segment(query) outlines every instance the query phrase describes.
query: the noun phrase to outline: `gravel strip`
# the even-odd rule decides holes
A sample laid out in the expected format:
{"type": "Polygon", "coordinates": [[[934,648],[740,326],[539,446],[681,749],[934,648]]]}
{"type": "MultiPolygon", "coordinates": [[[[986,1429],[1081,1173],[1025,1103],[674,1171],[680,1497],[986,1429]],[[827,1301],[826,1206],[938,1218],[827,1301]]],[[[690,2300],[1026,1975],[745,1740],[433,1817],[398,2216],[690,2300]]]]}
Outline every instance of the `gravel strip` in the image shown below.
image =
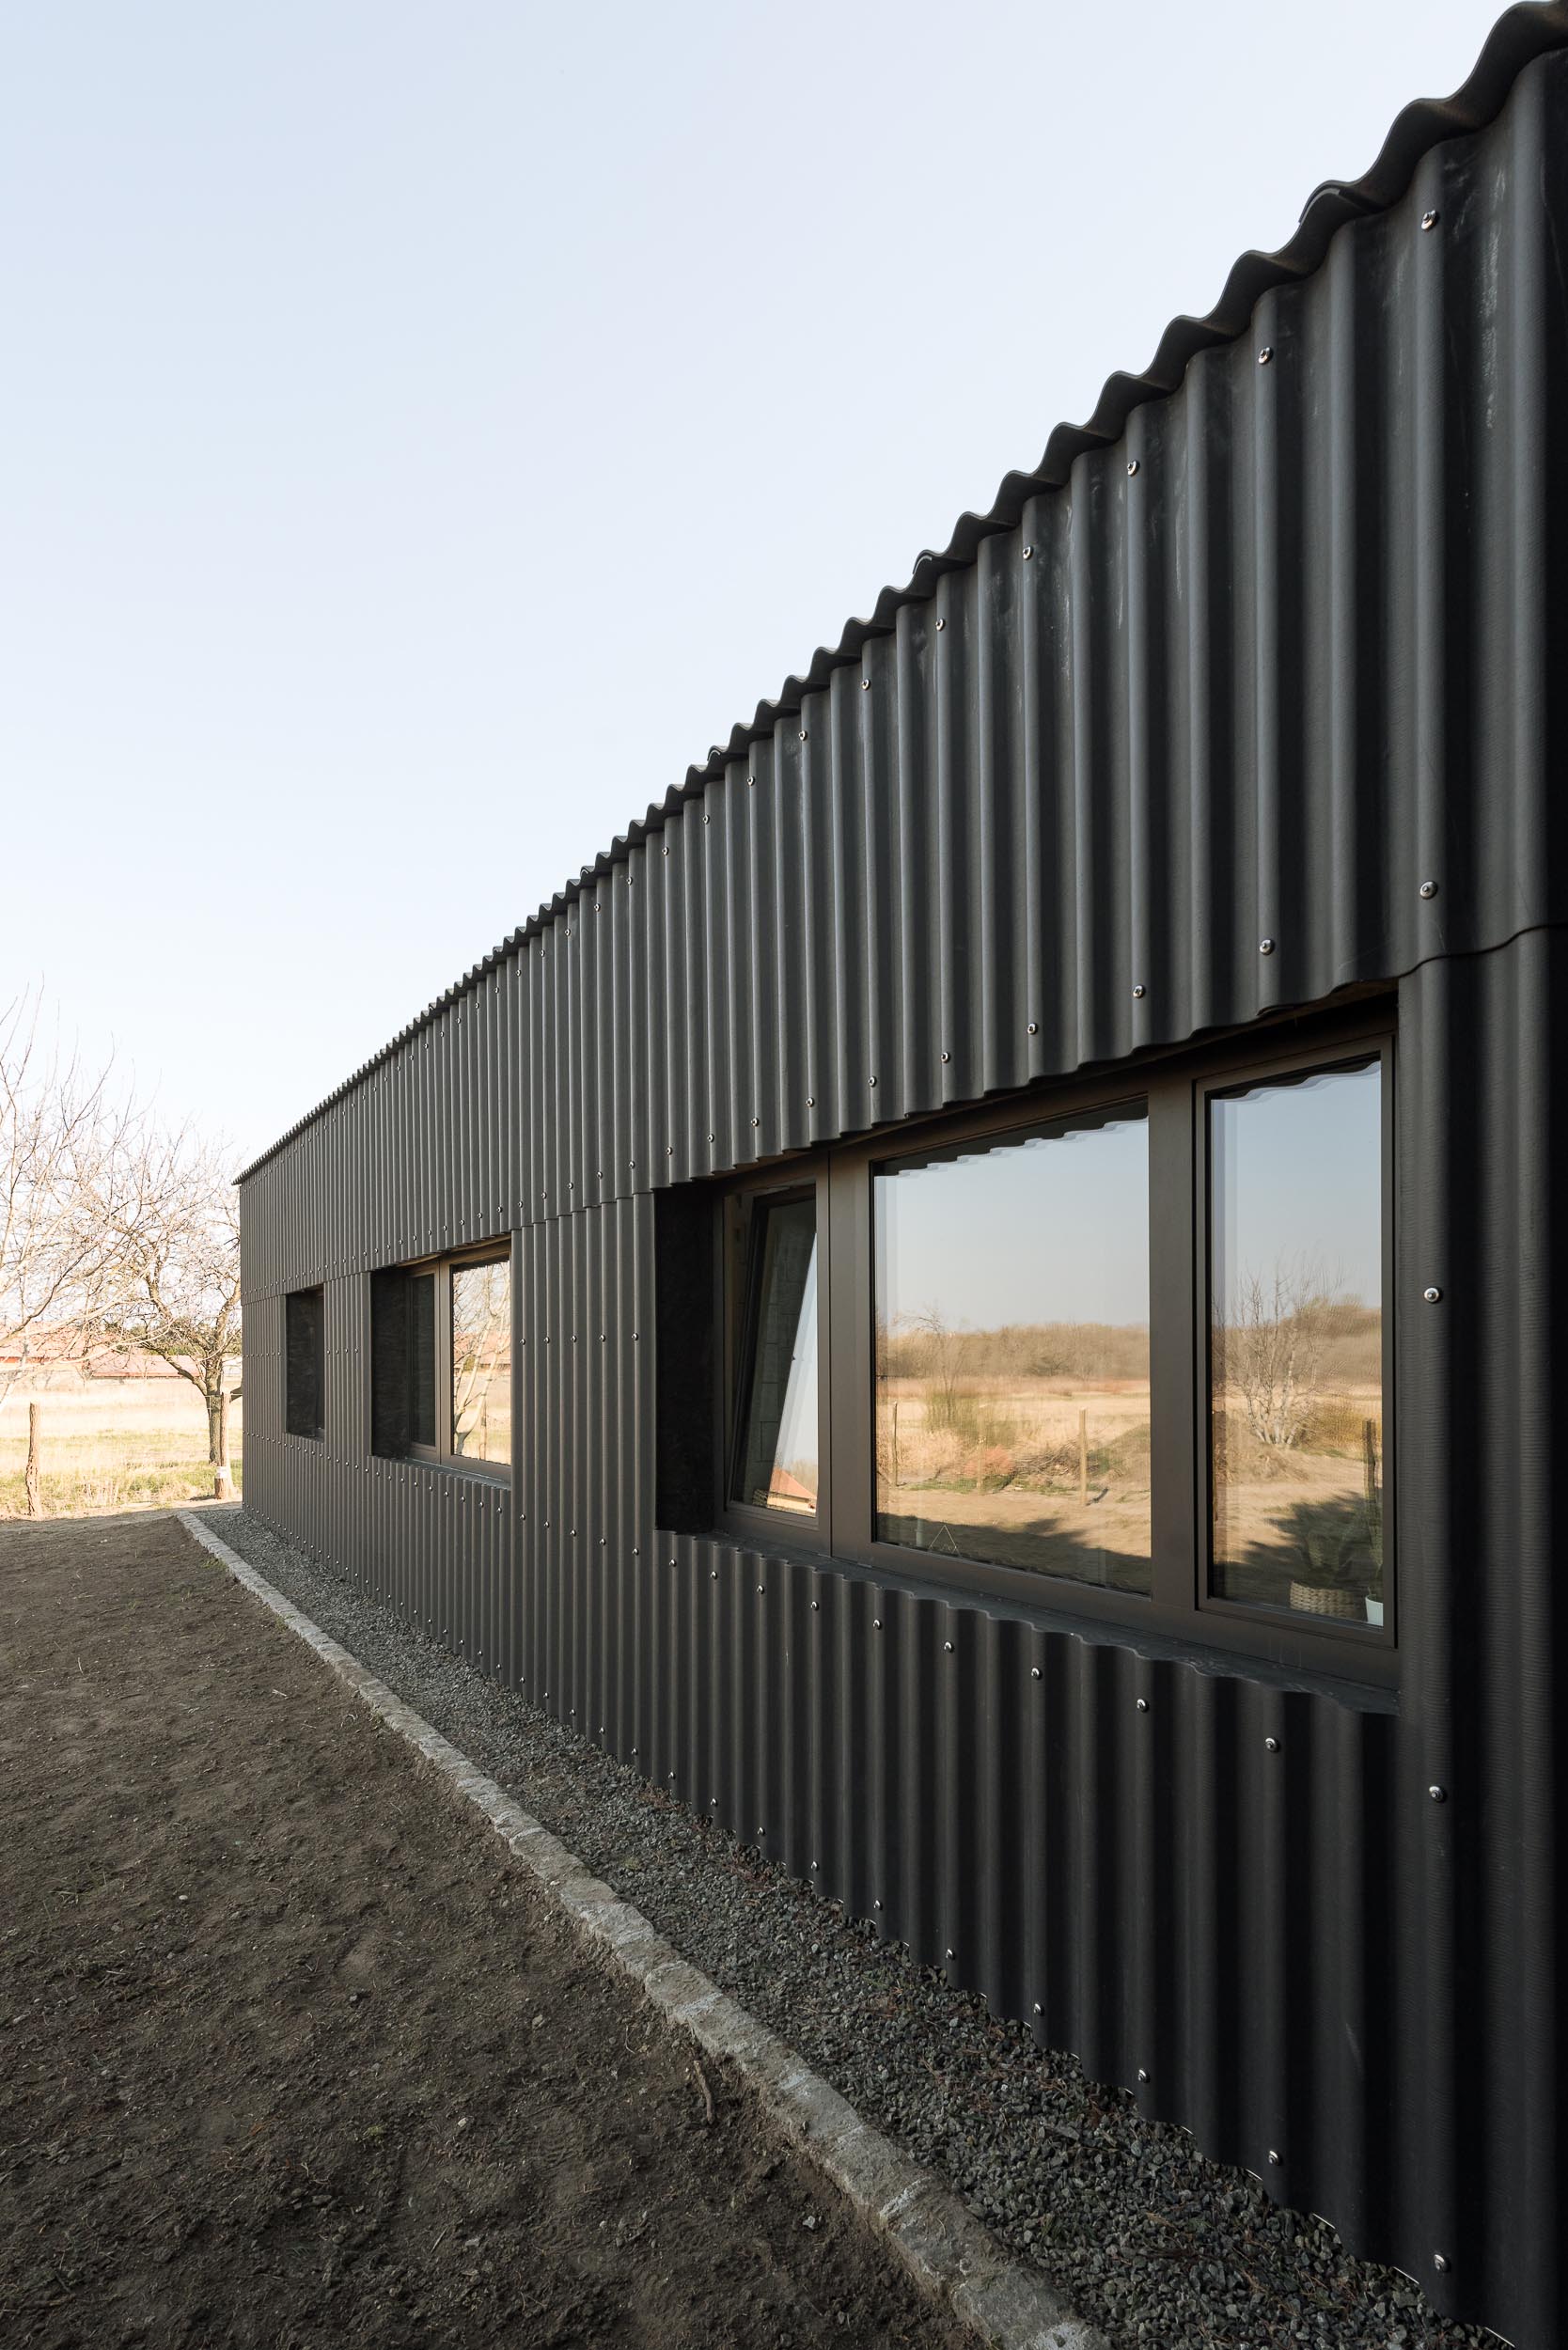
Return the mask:
{"type": "Polygon", "coordinates": [[[801,2052],[872,2123],[941,2173],[1006,2246],[1037,2261],[1082,2316],[1102,2326],[1117,2350],[1208,2344],[1218,2350],[1274,2350],[1280,2344],[1362,2344],[1385,2350],[1497,2350],[1498,2336],[1439,2319],[1409,2280],[1347,2255],[1330,2227],[1273,2205],[1247,2175],[1203,2160],[1184,2132],[1142,2120],[1126,2093],[1088,2080],[1071,2058],[1038,2052],[1028,2035],[856,1923],[515,1695],[504,1691],[354,1590],[335,1569],[239,1509],[202,1512],[225,1540],[624,1895],[692,1962],[801,2052]]]}

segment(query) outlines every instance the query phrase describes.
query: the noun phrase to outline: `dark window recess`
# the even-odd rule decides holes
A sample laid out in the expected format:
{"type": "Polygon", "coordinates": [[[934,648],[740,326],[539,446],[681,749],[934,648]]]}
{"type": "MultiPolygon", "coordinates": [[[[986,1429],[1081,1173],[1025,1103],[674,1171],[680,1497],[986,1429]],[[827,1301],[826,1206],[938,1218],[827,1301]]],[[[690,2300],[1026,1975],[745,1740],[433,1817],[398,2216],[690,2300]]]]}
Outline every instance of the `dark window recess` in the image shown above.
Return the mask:
{"type": "Polygon", "coordinates": [[[729,1497],[736,1503],[798,1516],[815,1515],[820,1493],[815,1198],[756,1202],[749,1219],[742,1343],[738,1364],[736,1432],[729,1497]]]}
{"type": "Polygon", "coordinates": [[[437,1398],[436,1275],[427,1272],[407,1277],[407,1354],[404,1371],[408,1442],[432,1448],[437,1442],[437,1398]]]}
{"type": "Polygon", "coordinates": [[[324,1308],[322,1289],[316,1288],[288,1294],[285,1299],[285,1430],[292,1435],[319,1439],[324,1435],[324,1308]]]}
{"type": "Polygon", "coordinates": [[[371,1276],[371,1412],[373,1453],[398,1458],[414,1445],[433,1449],[437,1440],[436,1392],[435,1275],[391,1268],[371,1276]]]}
{"type": "Polygon", "coordinates": [[[710,1531],[714,1524],[719,1499],[712,1431],[715,1413],[718,1309],[716,1292],[712,1195],[698,1185],[681,1185],[653,1195],[658,1271],[654,1368],[657,1477],[656,1514],[659,1527],[691,1535],[710,1531]]]}

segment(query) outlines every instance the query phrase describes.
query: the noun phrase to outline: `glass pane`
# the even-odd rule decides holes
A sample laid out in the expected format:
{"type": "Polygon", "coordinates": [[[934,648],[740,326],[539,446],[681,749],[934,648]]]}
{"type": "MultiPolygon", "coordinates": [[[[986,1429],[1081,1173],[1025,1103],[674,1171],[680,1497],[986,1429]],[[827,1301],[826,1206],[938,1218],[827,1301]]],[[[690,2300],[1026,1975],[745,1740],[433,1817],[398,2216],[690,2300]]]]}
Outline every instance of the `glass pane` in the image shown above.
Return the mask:
{"type": "Polygon", "coordinates": [[[408,1293],[407,1352],[407,1435],[411,1443],[433,1448],[436,1444],[435,1277],[434,1274],[411,1276],[408,1293]]]}
{"type": "Polygon", "coordinates": [[[817,1507],[819,1480],[815,1204],[811,1198],[756,1205],[750,1222],[746,1302],[747,1323],[739,1371],[743,1416],[732,1497],[746,1504],[798,1514],[812,1514],[817,1507]]]}
{"type": "Polygon", "coordinates": [[[510,1267],[504,1261],[451,1270],[452,1416],[454,1454],[466,1458],[506,1465],[510,1459],[510,1267]]]}
{"type": "Polygon", "coordinates": [[[1382,1118],[1380,1064],[1258,1085],[1210,1103],[1212,1590],[1227,1599],[1279,1606],[1334,1621],[1383,1622],[1383,1508],[1382,1118]]]}
{"type": "Polygon", "coordinates": [[[1101,1118],[943,1151],[878,1173],[875,1183],[877,1535],[910,1547],[1144,1594],[1151,1589],[1148,1115],[1135,1104],[1101,1118]]]}

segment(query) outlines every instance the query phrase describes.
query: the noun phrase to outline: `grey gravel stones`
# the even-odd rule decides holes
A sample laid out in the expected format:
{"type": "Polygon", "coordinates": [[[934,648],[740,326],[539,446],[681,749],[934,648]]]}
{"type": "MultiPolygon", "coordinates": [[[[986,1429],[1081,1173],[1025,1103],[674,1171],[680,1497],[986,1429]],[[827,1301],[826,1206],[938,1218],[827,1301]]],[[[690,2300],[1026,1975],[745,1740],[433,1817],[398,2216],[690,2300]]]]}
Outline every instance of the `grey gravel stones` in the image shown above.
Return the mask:
{"type": "Polygon", "coordinates": [[[945,2177],[1007,2248],[1037,2261],[1081,2316],[1102,2326],[1116,2348],[1273,2350],[1278,2345],[1400,2345],[1400,2350],[1496,2350],[1497,2336],[1440,2320],[1407,2279],[1350,2258],[1330,2227],[1274,2205],[1247,2175],[1205,2161],[1183,2132],[1142,2120],[1126,2093],[1088,2081],[1072,2059],[1038,2051],[1024,2029],[996,2021],[973,1996],[955,1990],[619,1764],[390,1617],[329,1567],[238,1510],[204,1512],[218,1533],[644,1914],[676,1949],[794,2047],[872,2124],[945,2177]]]}

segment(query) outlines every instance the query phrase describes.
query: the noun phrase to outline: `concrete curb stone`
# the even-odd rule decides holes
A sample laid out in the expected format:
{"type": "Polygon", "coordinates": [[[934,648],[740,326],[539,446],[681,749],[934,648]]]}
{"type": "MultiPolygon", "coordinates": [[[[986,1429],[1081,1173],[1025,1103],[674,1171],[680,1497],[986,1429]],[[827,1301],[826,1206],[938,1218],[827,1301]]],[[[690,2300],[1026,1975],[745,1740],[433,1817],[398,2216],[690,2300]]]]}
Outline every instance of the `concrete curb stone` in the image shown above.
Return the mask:
{"type": "Polygon", "coordinates": [[[321,1657],[386,1726],[401,1735],[488,1820],[518,1860],[557,1901],[592,1950],[638,1983],[645,1997],[703,2049],[734,2067],[767,2117],[845,2199],[864,2223],[885,2238],[919,2286],[989,2350],[1109,2350],[1103,2333],[1077,2317],[1040,2274],[1012,2259],[944,2182],[864,2122],[854,2107],[773,2033],[682,1957],[637,1910],[601,1880],[489,1778],[224,1543],[195,1512],[180,1512],[178,1520],[205,1550],[321,1657]]]}

